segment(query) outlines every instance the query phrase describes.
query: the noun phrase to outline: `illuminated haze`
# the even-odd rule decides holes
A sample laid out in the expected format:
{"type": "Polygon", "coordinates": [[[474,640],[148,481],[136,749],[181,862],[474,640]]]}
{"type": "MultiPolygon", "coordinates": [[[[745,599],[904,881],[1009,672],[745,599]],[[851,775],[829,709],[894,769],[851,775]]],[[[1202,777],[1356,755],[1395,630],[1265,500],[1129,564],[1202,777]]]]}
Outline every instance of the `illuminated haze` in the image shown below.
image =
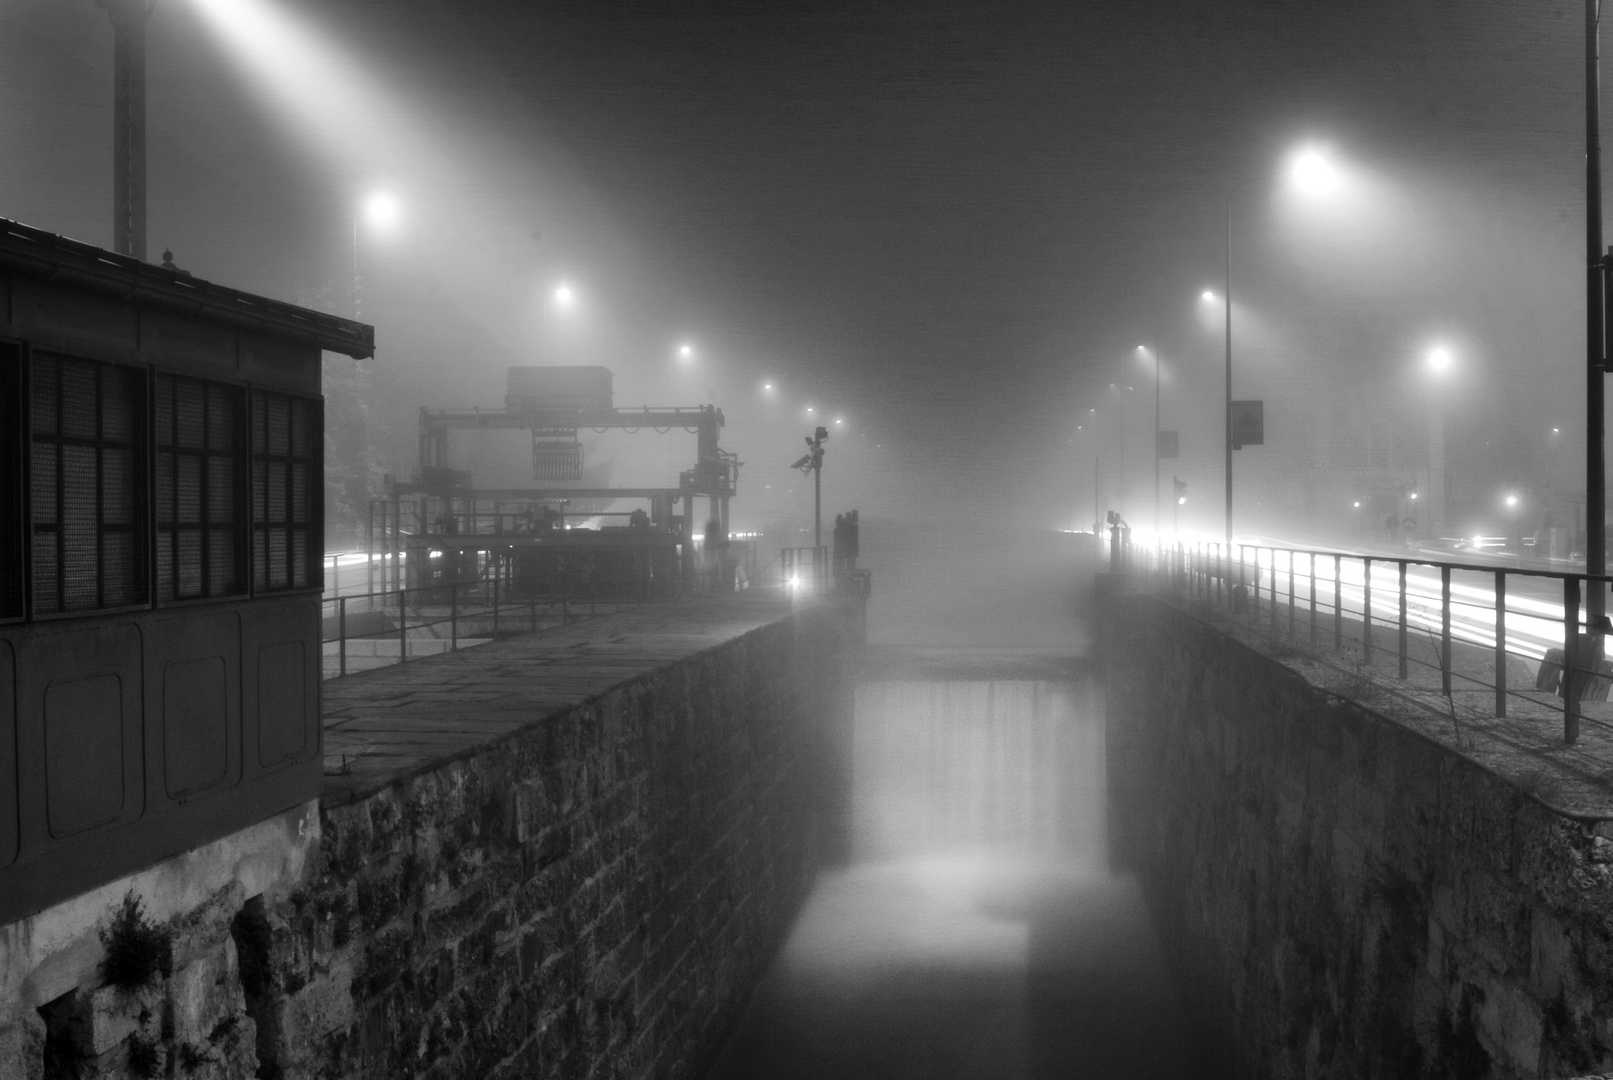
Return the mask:
{"type": "MultiPolygon", "coordinates": [[[[1247,185],[1233,201],[1237,394],[1266,401],[1267,446],[1239,451],[1241,526],[1343,543],[1339,474],[1405,465],[1427,450],[1428,351],[1450,349],[1445,420],[1453,509],[1522,487],[1534,512],[1582,493],[1583,218],[1578,6],[1563,1],[1467,4],[1455,13],[1429,5],[1129,4],[656,5],[157,0],[149,36],[149,245],[205,279],[350,313],[352,214],[377,190],[397,200],[391,228],[361,226],[364,319],[377,325],[380,457],[390,472],[411,471],[418,406],[499,405],[511,363],[603,363],[615,372],[617,405],[718,403],[729,418],[724,443],[745,458],[734,528],[810,519],[809,485],[788,468],[814,424],[835,418],[824,477],[827,507],[940,522],[1067,526],[1092,520],[1093,413],[1111,489],[1124,440],[1133,522],[1152,517],[1152,368],[1135,346],[1162,350],[1164,427],[1181,430],[1182,458],[1163,467],[1190,484],[1183,525],[1219,532],[1222,271],[1227,190],[1281,169],[1294,146],[1323,146],[1341,172],[1329,197],[1308,200],[1279,177],[1247,185]]],[[[90,0],[8,0],[0,12],[0,214],[110,247],[110,28],[90,0]]],[[[669,483],[693,461],[693,436],[671,446],[640,436],[600,436],[617,482],[669,483]]],[[[482,467],[514,469],[525,450],[464,445],[482,467]]]]}

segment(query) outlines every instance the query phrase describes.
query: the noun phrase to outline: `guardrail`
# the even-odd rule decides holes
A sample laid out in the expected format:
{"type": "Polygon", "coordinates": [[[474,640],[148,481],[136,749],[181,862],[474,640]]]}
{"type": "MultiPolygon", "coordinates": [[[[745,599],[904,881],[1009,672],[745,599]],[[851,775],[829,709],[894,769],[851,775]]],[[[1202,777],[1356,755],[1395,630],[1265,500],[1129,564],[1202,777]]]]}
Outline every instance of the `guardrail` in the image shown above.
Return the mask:
{"type": "Polygon", "coordinates": [[[1185,601],[1223,612],[1292,647],[1308,648],[1313,659],[1351,652],[1356,673],[1372,679],[1393,661],[1395,675],[1413,690],[1438,692],[1456,716],[1458,694],[1469,706],[1480,693],[1490,701],[1495,717],[1507,717],[1510,704],[1527,703],[1528,713],[1560,712],[1565,743],[1577,742],[1582,719],[1613,729],[1607,718],[1586,717],[1585,703],[1607,701],[1613,682],[1613,665],[1605,657],[1604,638],[1613,631],[1605,616],[1588,625],[1585,600],[1590,589],[1608,589],[1613,577],[1378,554],[1364,554],[1253,544],[1192,543],[1160,548],[1126,545],[1117,571],[1154,577],[1185,601]]]}
{"type": "Polygon", "coordinates": [[[642,604],[640,600],[624,601],[512,595],[509,582],[497,576],[472,582],[443,584],[362,594],[327,596],[322,599],[323,676],[329,678],[440,654],[520,633],[534,633],[546,627],[563,625],[580,616],[613,612],[642,604]]]}

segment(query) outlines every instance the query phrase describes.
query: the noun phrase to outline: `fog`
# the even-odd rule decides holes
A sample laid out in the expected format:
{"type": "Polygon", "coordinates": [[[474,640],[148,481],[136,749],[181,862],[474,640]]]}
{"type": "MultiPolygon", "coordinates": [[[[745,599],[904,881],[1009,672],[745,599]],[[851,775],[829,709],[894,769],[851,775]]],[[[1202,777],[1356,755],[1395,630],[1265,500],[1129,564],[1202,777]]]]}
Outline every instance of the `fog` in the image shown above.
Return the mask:
{"type": "MultiPolygon", "coordinates": [[[[733,526],[799,540],[810,523],[810,486],[787,468],[815,424],[835,419],[824,474],[826,505],[890,518],[1084,528],[1111,507],[1140,527],[1221,533],[1223,320],[1220,309],[1231,211],[1235,397],[1265,402],[1266,443],[1237,451],[1237,529],[1341,546],[1574,528],[1584,503],[1582,94],[1579,8],[1566,0],[1487,2],[1447,10],[1384,0],[1304,13],[1260,1],[1156,10],[1132,4],[701,7],[333,0],[158,0],[149,22],[149,251],[207,279],[374,322],[380,354],[358,372],[331,358],[333,407],[363,427],[363,477],[412,474],[418,407],[498,406],[511,364],[603,364],[614,372],[618,406],[718,404],[728,420],[723,442],[745,461],[733,526]],[[1437,392],[1444,419],[1446,513],[1400,538],[1385,531],[1411,491],[1431,488],[1429,415],[1437,392]],[[1281,174],[1300,145],[1324,148],[1343,178],[1329,199],[1302,198],[1281,174]],[[1160,351],[1160,427],[1180,433],[1180,457],[1162,462],[1162,510],[1154,510],[1153,374],[1135,346],[1160,351]],[[353,283],[354,217],[365,195],[384,188],[399,200],[395,227],[358,226],[359,285],[353,283]],[[1436,387],[1425,357],[1442,344],[1456,359],[1436,387]],[[1173,476],[1189,485],[1180,511],[1166,515],[1173,476]],[[1520,494],[1522,507],[1499,521],[1503,494],[1520,494]]],[[[108,245],[111,37],[105,13],[89,3],[5,0],[0,22],[0,215],[108,245]]],[[[668,477],[693,460],[677,440],[609,437],[587,451],[612,476],[668,477]]],[[[477,466],[520,460],[520,446],[465,446],[477,466]]]]}

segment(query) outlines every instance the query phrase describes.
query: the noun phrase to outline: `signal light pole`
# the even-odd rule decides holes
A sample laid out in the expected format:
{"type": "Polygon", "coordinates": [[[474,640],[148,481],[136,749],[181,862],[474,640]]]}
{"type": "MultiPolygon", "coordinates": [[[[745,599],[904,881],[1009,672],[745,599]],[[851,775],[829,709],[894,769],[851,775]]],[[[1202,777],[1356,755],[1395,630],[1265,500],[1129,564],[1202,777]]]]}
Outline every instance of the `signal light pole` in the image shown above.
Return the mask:
{"type": "Polygon", "coordinates": [[[815,581],[820,584],[824,579],[821,566],[822,558],[821,527],[821,474],[824,455],[824,444],[829,436],[825,426],[817,426],[813,435],[804,438],[809,452],[794,463],[793,468],[812,473],[814,477],[814,567],[815,581]]]}

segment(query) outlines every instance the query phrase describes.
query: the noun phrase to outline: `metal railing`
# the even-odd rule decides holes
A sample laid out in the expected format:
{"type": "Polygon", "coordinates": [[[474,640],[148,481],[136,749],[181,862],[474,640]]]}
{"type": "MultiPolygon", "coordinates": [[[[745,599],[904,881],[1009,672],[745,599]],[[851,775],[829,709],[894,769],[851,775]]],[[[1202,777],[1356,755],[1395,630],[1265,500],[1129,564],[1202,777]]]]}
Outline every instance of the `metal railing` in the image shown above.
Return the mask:
{"type": "Polygon", "coordinates": [[[1473,715],[1560,716],[1565,743],[1575,743],[1583,720],[1613,729],[1612,717],[1586,716],[1585,704],[1606,701],[1613,686],[1613,664],[1604,658],[1604,636],[1613,632],[1605,618],[1588,626],[1584,601],[1590,589],[1607,589],[1613,577],[1428,559],[1390,554],[1366,554],[1254,544],[1195,543],[1162,548],[1126,545],[1116,571],[1153,578],[1186,602],[1224,613],[1301,655],[1327,663],[1381,691],[1391,671],[1400,684],[1394,691],[1425,703],[1430,696],[1440,697],[1455,719],[1459,704],[1473,715]]]}
{"type": "Polygon", "coordinates": [[[360,594],[327,596],[322,599],[323,676],[329,678],[441,654],[517,634],[532,633],[588,616],[641,606],[641,600],[609,600],[513,594],[507,575],[499,574],[473,582],[441,584],[360,594]]]}

